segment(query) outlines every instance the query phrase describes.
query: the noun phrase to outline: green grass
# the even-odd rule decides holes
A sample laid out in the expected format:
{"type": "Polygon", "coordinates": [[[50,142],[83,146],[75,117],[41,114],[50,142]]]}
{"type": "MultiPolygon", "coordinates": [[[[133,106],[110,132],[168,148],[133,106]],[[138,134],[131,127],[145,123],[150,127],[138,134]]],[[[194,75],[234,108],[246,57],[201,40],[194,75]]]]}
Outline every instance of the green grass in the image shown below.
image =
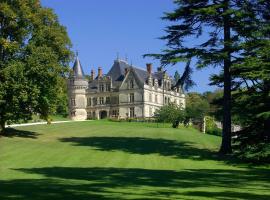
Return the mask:
{"type": "Polygon", "coordinates": [[[183,128],[177,129],[165,128],[161,125],[137,123],[97,121],[88,121],[23,127],[12,130],[10,137],[0,137],[0,199],[7,200],[14,199],[23,200],[36,199],[34,200],[81,199],[200,199],[222,199],[230,200],[241,199],[245,200],[262,199],[270,200],[270,166],[254,166],[242,163],[232,158],[221,158],[215,153],[218,149],[220,142],[220,137],[198,133],[196,130],[183,128]]]}

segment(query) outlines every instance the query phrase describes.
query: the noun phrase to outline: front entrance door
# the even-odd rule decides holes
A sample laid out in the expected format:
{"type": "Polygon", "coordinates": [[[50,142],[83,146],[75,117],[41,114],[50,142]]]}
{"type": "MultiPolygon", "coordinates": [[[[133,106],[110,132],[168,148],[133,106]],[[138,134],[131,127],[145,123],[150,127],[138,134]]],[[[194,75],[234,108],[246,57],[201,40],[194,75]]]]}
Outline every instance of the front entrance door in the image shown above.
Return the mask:
{"type": "Polygon", "coordinates": [[[107,117],[107,111],[100,111],[100,119],[108,118],[107,117]]]}

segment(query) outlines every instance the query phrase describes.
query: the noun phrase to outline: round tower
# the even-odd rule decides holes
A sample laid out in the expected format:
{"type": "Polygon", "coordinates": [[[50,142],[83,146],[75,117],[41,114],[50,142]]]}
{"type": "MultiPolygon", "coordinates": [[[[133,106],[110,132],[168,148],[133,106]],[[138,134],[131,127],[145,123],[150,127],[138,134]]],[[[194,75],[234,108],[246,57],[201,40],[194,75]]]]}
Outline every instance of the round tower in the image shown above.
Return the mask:
{"type": "Polygon", "coordinates": [[[87,104],[86,95],[86,90],[88,87],[88,82],[84,76],[84,72],[77,56],[76,59],[74,63],[73,70],[68,80],[68,86],[69,106],[69,117],[73,120],[83,120],[87,119],[86,102],[87,104]]]}

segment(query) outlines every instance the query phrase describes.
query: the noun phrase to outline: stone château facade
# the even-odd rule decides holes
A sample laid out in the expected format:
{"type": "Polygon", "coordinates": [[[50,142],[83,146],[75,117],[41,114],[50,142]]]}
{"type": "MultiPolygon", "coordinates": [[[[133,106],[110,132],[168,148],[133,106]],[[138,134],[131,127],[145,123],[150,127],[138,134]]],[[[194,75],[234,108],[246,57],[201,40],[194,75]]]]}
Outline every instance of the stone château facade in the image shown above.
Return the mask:
{"type": "Polygon", "coordinates": [[[100,119],[108,117],[125,118],[144,118],[153,117],[155,110],[168,103],[173,102],[184,107],[185,105],[185,96],[181,89],[182,88],[175,88],[173,79],[165,72],[160,68],[154,73],[152,69],[152,64],[146,64],[146,70],[129,65],[126,61],[118,59],[114,61],[113,65],[107,74],[103,76],[102,68],[98,68],[98,72],[97,77],[92,69],[90,79],[85,77],[82,67],[77,56],[74,64],[72,73],[68,81],[69,109],[70,119],[77,120],[91,119],[93,118],[100,119]]]}

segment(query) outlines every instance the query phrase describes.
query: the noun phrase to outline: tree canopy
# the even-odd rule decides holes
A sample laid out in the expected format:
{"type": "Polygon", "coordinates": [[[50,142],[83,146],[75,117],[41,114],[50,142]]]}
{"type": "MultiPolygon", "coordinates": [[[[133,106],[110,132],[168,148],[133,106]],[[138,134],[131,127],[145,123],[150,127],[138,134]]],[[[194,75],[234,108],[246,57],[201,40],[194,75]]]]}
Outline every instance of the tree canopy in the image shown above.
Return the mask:
{"type": "Polygon", "coordinates": [[[68,65],[72,56],[71,47],[71,42],[64,27],[59,22],[58,18],[51,9],[42,7],[39,0],[17,0],[11,1],[1,0],[0,3],[0,123],[3,132],[6,121],[16,121],[20,119],[26,120],[31,118],[32,113],[39,113],[43,118],[48,119],[49,114],[55,111],[59,95],[61,92],[61,85],[66,72],[68,71],[68,65]]]}

